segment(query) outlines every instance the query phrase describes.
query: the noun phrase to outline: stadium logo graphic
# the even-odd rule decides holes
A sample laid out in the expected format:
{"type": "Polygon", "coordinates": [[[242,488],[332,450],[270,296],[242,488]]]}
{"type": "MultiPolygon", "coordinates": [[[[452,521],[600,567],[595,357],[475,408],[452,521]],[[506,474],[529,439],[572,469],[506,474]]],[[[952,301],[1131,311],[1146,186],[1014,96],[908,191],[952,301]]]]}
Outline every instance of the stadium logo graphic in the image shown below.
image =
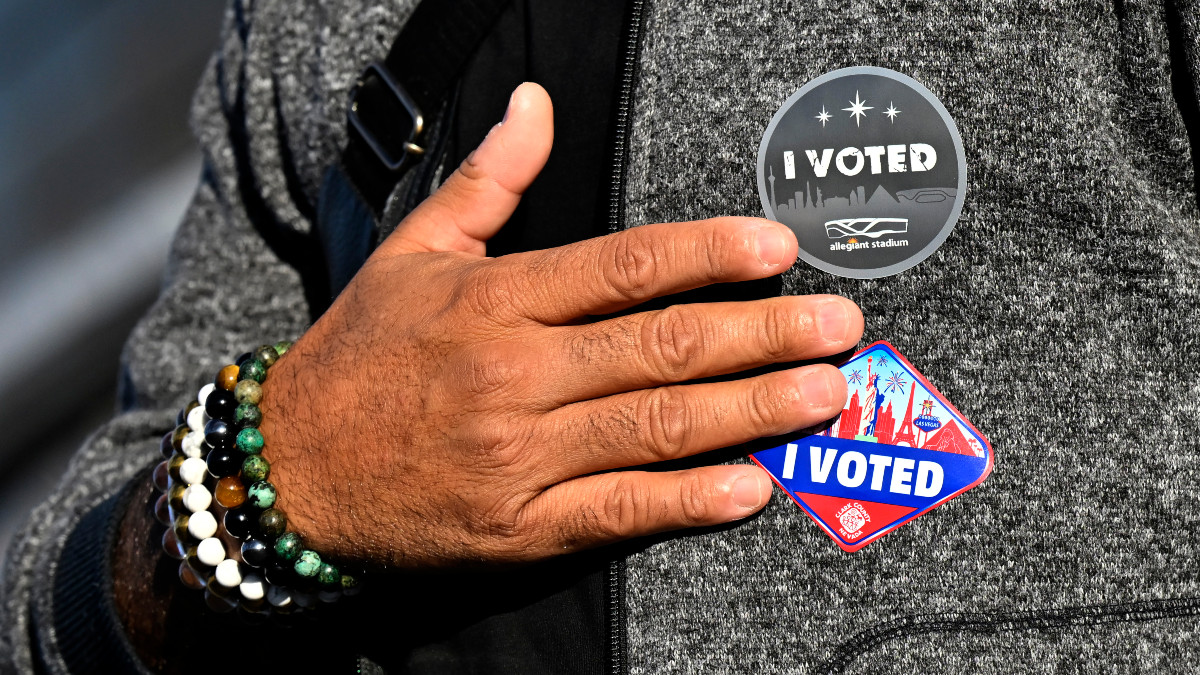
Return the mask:
{"type": "Polygon", "coordinates": [[[864,236],[869,238],[876,239],[885,234],[901,234],[907,232],[908,220],[900,218],[867,217],[869,218],[846,219],[825,222],[826,233],[830,239],[837,239],[854,236],[864,236]]]}
{"type": "Polygon", "coordinates": [[[811,81],[787,100],[773,118],[760,145],[758,161],[759,190],[766,216],[792,227],[800,243],[800,257],[813,266],[841,276],[871,278],[899,273],[931,255],[948,237],[962,209],[966,185],[965,153],[955,124],[936,97],[913,79],[883,68],[861,67],[835,71],[811,81]]]}

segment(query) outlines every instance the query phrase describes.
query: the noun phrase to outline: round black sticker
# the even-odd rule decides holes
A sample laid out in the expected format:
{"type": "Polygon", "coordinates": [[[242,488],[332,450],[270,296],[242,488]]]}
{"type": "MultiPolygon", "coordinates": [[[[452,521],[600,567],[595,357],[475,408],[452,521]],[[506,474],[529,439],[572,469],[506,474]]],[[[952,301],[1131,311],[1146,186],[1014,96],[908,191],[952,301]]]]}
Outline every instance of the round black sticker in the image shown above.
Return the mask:
{"type": "Polygon", "coordinates": [[[845,277],[874,278],[895,274],[914,266],[932,254],[950,234],[963,206],[966,186],[965,154],[957,127],[940,101],[920,83],[895,71],[874,67],[854,67],[831,72],[808,83],[789,98],[771,120],[760,146],[758,158],[758,186],[767,217],[789,226],[798,237],[801,258],[818,269],[845,277]]]}

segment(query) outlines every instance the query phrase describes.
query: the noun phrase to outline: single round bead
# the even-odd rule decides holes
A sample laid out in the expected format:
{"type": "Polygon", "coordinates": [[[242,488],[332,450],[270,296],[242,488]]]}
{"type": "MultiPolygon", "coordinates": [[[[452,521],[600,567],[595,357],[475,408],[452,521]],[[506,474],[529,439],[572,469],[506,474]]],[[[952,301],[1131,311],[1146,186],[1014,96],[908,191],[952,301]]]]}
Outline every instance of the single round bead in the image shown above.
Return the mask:
{"type": "Polygon", "coordinates": [[[187,434],[184,439],[179,453],[186,457],[201,457],[205,454],[204,435],[200,432],[191,431],[187,434]]]}
{"type": "Polygon", "coordinates": [[[193,431],[203,431],[205,424],[209,418],[205,409],[198,406],[190,411],[187,416],[187,426],[193,431]]]}
{"type": "Polygon", "coordinates": [[[272,585],[267,590],[266,596],[269,603],[273,606],[281,608],[291,605],[293,601],[293,597],[290,590],[280,586],[272,585]]]}
{"type": "Polygon", "coordinates": [[[204,596],[205,604],[210,610],[219,614],[225,614],[234,611],[237,607],[237,599],[225,597],[213,590],[219,587],[219,583],[210,583],[206,588],[204,596]]]}
{"type": "Polygon", "coordinates": [[[218,526],[215,518],[210,511],[199,511],[190,515],[187,527],[187,532],[193,537],[198,540],[204,540],[212,537],[217,532],[218,526]]]}
{"type": "Polygon", "coordinates": [[[234,391],[235,397],[239,404],[252,404],[256,405],[260,403],[262,399],[262,388],[260,384],[253,380],[241,380],[236,385],[234,391]]]}
{"type": "Polygon", "coordinates": [[[164,492],[168,489],[169,471],[168,460],[165,460],[156,465],[152,475],[153,484],[159,492],[164,492]]]}
{"type": "Polygon", "coordinates": [[[166,433],[160,440],[160,454],[165,459],[169,459],[175,450],[173,443],[174,430],[166,433]]]}
{"type": "Polygon", "coordinates": [[[357,595],[361,589],[359,582],[356,577],[342,573],[340,583],[343,593],[348,596],[357,595]]]}
{"type": "Polygon", "coordinates": [[[291,347],[293,343],[289,341],[280,341],[274,344],[274,348],[279,356],[283,356],[291,347]]]}
{"type": "Polygon", "coordinates": [[[181,548],[186,542],[190,541],[191,537],[188,529],[190,521],[190,514],[179,514],[175,519],[171,527],[171,531],[175,534],[176,540],[180,542],[181,548]]]}
{"type": "Polygon", "coordinates": [[[257,428],[261,423],[262,419],[262,415],[258,406],[253,404],[241,404],[236,407],[234,415],[234,424],[240,427],[252,427],[257,428]]]}
{"type": "Polygon", "coordinates": [[[200,541],[197,547],[197,556],[202,563],[209,566],[215,566],[226,559],[226,555],[224,546],[220,539],[211,536],[200,541]]]}
{"type": "Polygon", "coordinates": [[[182,447],[182,441],[191,430],[186,423],[178,425],[174,430],[172,434],[172,448],[179,451],[182,447]]]}
{"type": "Polygon", "coordinates": [[[242,505],[246,500],[246,490],[241,480],[234,476],[228,476],[219,480],[215,488],[215,493],[214,497],[219,505],[225,508],[236,508],[242,505]]]}
{"type": "Polygon", "coordinates": [[[180,476],[179,472],[182,464],[189,458],[181,454],[176,454],[168,461],[167,466],[169,479],[180,480],[180,476]]]}
{"type": "Polygon", "coordinates": [[[186,509],[193,513],[201,511],[206,511],[213,501],[212,493],[202,484],[198,484],[190,485],[185,491],[183,497],[183,504],[186,509]]]}
{"type": "Polygon", "coordinates": [[[185,407],[181,408],[177,416],[176,423],[178,425],[182,425],[186,424],[187,417],[191,411],[200,405],[197,400],[193,400],[186,405],[185,407]]]}
{"type": "Polygon", "coordinates": [[[247,539],[256,531],[258,512],[246,507],[231,510],[226,513],[223,520],[226,532],[238,539],[247,539]]]}
{"type": "Polygon", "coordinates": [[[246,352],[241,354],[235,359],[235,363],[239,368],[246,362],[253,358],[253,352],[246,352]]]}
{"type": "Polygon", "coordinates": [[[216,389],[215,384],[210,382],[201,387],[197,395],[197,401],[202,406],[206,406],[208,396],[216,389]]]}
{"type": "Polygon", "coordinates": [[[218,448],[211,451],[207,456],[206,461],[209,473],[213,476],[219,478],[231,476],[236,476],[243,460],[247,456],[233,448],[218,448]]]}
{"type": "Polygon", "coordinates": [[[218,584],[226,588],[234,588],[239,587],[244,577],[238,562],[231,558],[227,558],[219,563],[216,567],[214,574],[218,584]]]}
{"type": "Polygon", "coordinates": [[[207,413],[211,418],[229,421],[232,417],[237,405],[233,392],[221,389],[214,391],[208,398],[205,407],[207,413]]]}
{"type": "Polygon", "coordinates": [[[164,532],[161,541],[164,552],[173,559],[179,560],[183,560],[183,552],[180,550],[178,540],[173,529],[168,528],[164,532]]]}
{"type": "Polygon", "coordinates": [[[260,514],[258,520],[258,528],[263,537],[269,540],[273,540],[283,534],[286,530],[287,520],[285,515],[281,510],[274,508],[269,508],[260,514]]]}
{"type": "Polygon", "coordinates": [[[263,435],[255,428],[246,428],[238,432],[236,439],[236,447],[243,452],[249,454],[256,454],[262,451],[264,443],[263,435]]]}
{"type": "Polygon", "coordinates": [[[225,420],[213,419],[206,423],[204,430],[204,439],[212,448],[227,447],[233,444],[232,441],[235,431],[225,420]]]}
{"type": "Polygon", "coordinates": [[[266,367],[263,362],[253,358],[241,364],[239,371],[238,380],[252,380],[261,383],[266,379],[266,367]]]}
{"type": "Polygon", "coordinates": [[[313,593],[298,589],[293,590],[293,598],[295,603],[298,607],[307,609],[313,607],[317,604],[317,598],[313,593]]]}
{"type": "Polygon", "coordinates": [[[318,591],[317,595],[320,600],[325,603],[330,604],[334,603],[341,599],[342,593],[338,590],[333,590],[323,589],[318,591]]]}
{"type": "Polygon", "coordinates": [[[318,573],[322,564],[321,558],[316,552],[306,549],[301,551],[294,564],[294,569],[297,574],[303,577],[308,578],[315,577],[318,573]]]}
{"type": "Polygon", "coordinates": [[[168,491],[168,502],[171,508],[178,510],[182,510],[183,506],[183,495],[187,486],[183,484],[173,484],[168,491]]]}
{"type": "Polygon", "coordinates": [[[205,583],[186,562],[181,562],[179,568],[179,577],[184,586],[193,590],[200,590],[204,588],[205,583]]]}
{"type": "Polygon", "coordinates": [[[266,602],[265,597],[253,600],[247,599],[244,595],[239,603],[239,619],[241,623],[247,626],[252,627],[260,626],[266,623],[267,619],[272,611],[272,607],[266,602]]]}
{"type": "MultiPolygon", "coordinates": [[[[221,584],[216,576],[216,566],[211,567],[206,567],[202,572],[206,582],[206,589],[213,594],[230,601],[236,602],[238,598],[237,587],[228,587],[221,584]]],[[[226,558],[223,562],[230,559],[226,558]]]]}
{"type": "Polygon", "coordinates": [[[241,474],[244,481],[251,483],[266,480],[270,474],[270,464],[265,458],[260,455],[247,455],[241,466],[241,474]]]}
{"type": "Polygon", "coordinates": [[[264,576],[271,585],[288,586],[298,583],[300,580],[296,575],[292,567],[292,563],[276,559],[272,559],[268,563],[263,569],[264,576]]]}
{"type": "Polygon", "coordinates": [[[271,345],[262,345],[253,352],[255,358],[262,362],[265,367],[269,369],[278,359],[279,355],[271,345]]]}
{"type": "Polygon", "coordinates": [[[199,560],[198,548],[196,544],[187,546],[184,561],[207,584],[207,577],[211,572],[211,568],[199,560]]]}
{"type": "Polygon", "coordinates": [[[273,506],[276,500],[277,496],[276,490],[273,484],[267,481],[259,481],[252,484],[247,491],[247,497],[251,504],[257,508],[263,509],[267,509],[273,506]]]}
{"type": "Polygon", "coordinates": [[[238,590],[244,598],[251,601],[264,599],[266,591],[266,586],[261,576],[254,573],[249,573],[244,576],[238,590]]]}
{"type": "Polygon", "coordinates": [[[218,373],[214,381],[216,388],[223,389],[227,391],[232,391],[238,380],[238,375],[239,369],[237,365],[230,364],[222,368],[218,373]]]}
{"type": "Polygon", "coordinates": [[[161,494],[156,501],[154,509],[156,519],[162,524],[169,527],[172,523],[168,507],[168,499],[166,494],[161,494]]]}
{"type": "Polygon", "coordinates": [[[241,549],[241,554],[243,561],[247,564],[257,568],[262,567],[270,560],[270,550],[263,541],[256,539],[249,539],[242,544],[241,549]]]}
{"type": "Polygon", "coordinates": [[[334,566],[324,561],[318,569],[317,576],[318,582],[324,586],[331,586],[340,585],[340,571],[334,566]]]}
{"type": "Polygon", "coordinates": [[[207,463],[202,459],[193,457],[185,459],[180,466],[179,471],[180,480],[187,485],[202,483],[207,475],[207,463]]]}
{"type": "Polygon", "coordinates": [[[293,562],[297,559],[300,553],[303,549],[301,537],[296,532],[286,532],[277,539],[274,545],[274,550],[277,556],[284,561],[293,562]]]}

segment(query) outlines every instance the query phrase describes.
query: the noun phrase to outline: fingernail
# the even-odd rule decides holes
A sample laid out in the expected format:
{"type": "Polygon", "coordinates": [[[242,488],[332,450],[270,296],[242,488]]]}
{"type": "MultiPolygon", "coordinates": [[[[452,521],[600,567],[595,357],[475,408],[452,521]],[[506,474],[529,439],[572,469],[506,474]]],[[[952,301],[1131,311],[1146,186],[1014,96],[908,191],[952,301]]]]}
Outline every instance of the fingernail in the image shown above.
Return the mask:
{"type": "Polygon", "coordinates": [[[521,87],[519,86],[510,94],[510,98],[503,117],[499,125],[506,123],[514,107],[517,93],[521,87]]]}
{"type": "Polygon", "coordinates": [[[770,492],[764,489],[763,478],[758,474],[747,474],[737,479],[732,487],[732,498],[736,505],[748,509],[756,509],[761,506],[770,492]]]}
{"type": "Polygon", "coordinates": [[[843,302],[836,300],[831,300],[820,306],[817,317],[818,329],[821,336],[828,341],[840,341],[845,338],[849,325],[849,314],[843,302]]]}
{"type": "Polygon", "coordinates": [[[786,241],[782,233],[776,227],[762,227],[757,231],[755,243],[757,256],[762,263],[769,266],[774,266],[779,264],[783,261],[786,248],[786,241]]]}
{"type": "Polygon", "coordinates": [[[800,391],[804,400],[810,407],[823,408],[828,405],[832,397],[832,388],[828,377],[824,371],[818,370],[806,374],[800,385],[800,391]]]}

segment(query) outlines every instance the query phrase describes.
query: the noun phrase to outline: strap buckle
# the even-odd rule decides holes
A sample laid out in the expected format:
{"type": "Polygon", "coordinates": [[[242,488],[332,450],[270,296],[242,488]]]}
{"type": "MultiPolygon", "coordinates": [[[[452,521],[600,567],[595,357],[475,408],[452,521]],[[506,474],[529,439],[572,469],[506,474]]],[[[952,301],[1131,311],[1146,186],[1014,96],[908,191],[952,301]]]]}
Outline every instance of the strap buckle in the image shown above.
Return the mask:
{"type": "Polygon", "coordinates": [[[420,107],[381,61],[368,66],[361,75],[352,94],[348,114],[349,123],[380,161],[389,171],[396,172],[403,170],[420,160],[426,150],[420,145],[424,140],[425,120],[420,107]]]}

